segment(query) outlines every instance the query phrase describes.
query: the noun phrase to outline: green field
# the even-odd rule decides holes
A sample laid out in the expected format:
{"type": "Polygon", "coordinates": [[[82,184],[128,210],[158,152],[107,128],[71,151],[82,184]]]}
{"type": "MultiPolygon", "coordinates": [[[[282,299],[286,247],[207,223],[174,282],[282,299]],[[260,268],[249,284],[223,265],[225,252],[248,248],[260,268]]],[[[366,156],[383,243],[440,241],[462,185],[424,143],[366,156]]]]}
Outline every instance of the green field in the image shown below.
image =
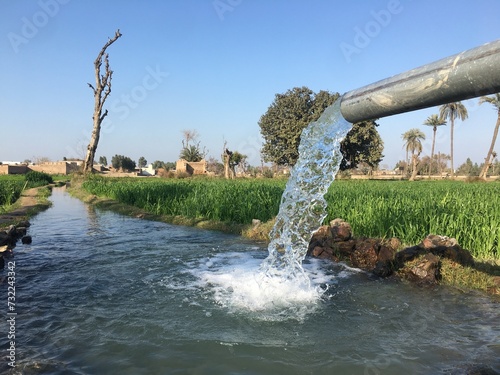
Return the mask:
{"type": "MultiPolygon", "coordinates": [[[[438,234],[456,238],[461,246],[470,250],[476,258],[500,259],[498,245],[500,241],[500,183],[467,183],[456,181],[360,181],[340,180],[333,183],[326,196],[328,204],[326,223],[339,216],[350,223],[356,237],[397,237],[407,244],[417,244],[428,234],[438,234]]],[[[142,208],[153,214],[176,216],[245,224],[250,224],[252,219],[269,220],[276,216],[286,181],[271,179],[232,180],[210,179],[111,179],[94,177],[85,181],[82,186],[90,193],[142,208]]]]}
{"type": "Polygon", "coordinates": [[[278,211],[280,199],[286,182],[282,180],[232,180],[197,178],[175,179],[157,179],[117,178],[113,179],[94,177],[83,182],[83,188],[90,193],[111,198],[123,203],[142,208],[153,214],[173,216],[180,216],[226,222],[249,224],[254,219],[265,221],[272,219],[278,211]]]}
{"type": "Polygon", "coordinates": [[[47,185],[53,181],[53,177],[41,172],[30,172],[23,175],[4,175],[0,176],[0,212],[4,210],[8,206],[14,203],[21,195],[24,189],[47,185]]]}

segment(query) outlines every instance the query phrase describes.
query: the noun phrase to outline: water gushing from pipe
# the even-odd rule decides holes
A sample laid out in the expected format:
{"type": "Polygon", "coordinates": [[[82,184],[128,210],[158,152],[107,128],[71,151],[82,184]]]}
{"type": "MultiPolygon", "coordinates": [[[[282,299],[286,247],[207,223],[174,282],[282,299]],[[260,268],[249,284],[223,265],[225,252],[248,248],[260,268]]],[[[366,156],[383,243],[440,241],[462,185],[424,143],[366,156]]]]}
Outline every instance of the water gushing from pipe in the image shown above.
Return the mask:
{"type": "Polygon", "coordinates": [[[263,263],[262,268],[264,272],[270,276],[280,276],[287,279],[294,278],[308,282],[302,268],[302,262],[307,252],[308,246],[312,233],[317,230],[326,216],[326,203],[324,196],[338,171],[342,157],[339,145],[353,125],[346,121],[340,113],[340,106],[341,100],[337,100],[334,104],[328,107],[317,121],[311,123],[303,130],[299,147],[299,158],[292,170],[284,191],[275,224],[270,234],[269,255],[263,263]]]}

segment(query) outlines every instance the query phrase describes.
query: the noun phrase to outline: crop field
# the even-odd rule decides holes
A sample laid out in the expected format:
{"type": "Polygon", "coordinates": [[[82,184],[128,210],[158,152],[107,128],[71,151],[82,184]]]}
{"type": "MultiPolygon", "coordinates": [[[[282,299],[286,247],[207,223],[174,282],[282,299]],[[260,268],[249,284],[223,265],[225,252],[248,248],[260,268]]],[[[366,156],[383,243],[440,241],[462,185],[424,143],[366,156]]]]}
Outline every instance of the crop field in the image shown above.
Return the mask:
{"type": "Polygon", "coordinates": [[[53,182],[53,178],[49,175],[45,173],[32,171],[24,175],[4,175],[0,176],[0,213],[5,207],[14,203],[21,195],[24,189],[42,186],[47,184],[53,182]]]}
{"type": "MultiPolygon", "coordinates": [[[[438,234],[456,238],[461,246],[470,250],[475,257],[500,259],[498,245],[500,241],[500,183],[467,183],[456,181],[360,181],[340,180],[333,183],[325,197],[328,203],[326,223],[337,217],[349,221],[356,237],[397,237],[409,245],[417,244],[428,234],[438,234]]],[[[98,196],[104,196],[145,209],[149,212],[162,215],[179,215],[188,217],[249,224],[253,218],[265,221],[273,218],[278,212],[280,199],[285,186],[285,181],[272,179],[244,180],[200,179],[111,179],[94,177],[85,181],[83,185],[85,190],[98,196]]]]}
{"type": "Polygon", "coordinates": [[[25,183],[24,178],[15,177],[7,176],[0,176],[0,207],[14,203],[20,196],[23,190],[25,183]]]}
{"type": "Polygon", "coordinates": [[[181,216],[218,221],[240,223],[249,223],[254,219],[265,221],[272,219],[278,212],[280,200],[286,181],[272,180],[265,181],[257,180],[232,180],[196,178],[176,179],[139,179],[135,178],[127,179],[120,178],[114,179],[94,177],[86,180],[83,184],[83,188],[89,192],[98,196],[105,196],[116,200],[120,202],[142,208],[153,214],[173,216],[181,216]]]}

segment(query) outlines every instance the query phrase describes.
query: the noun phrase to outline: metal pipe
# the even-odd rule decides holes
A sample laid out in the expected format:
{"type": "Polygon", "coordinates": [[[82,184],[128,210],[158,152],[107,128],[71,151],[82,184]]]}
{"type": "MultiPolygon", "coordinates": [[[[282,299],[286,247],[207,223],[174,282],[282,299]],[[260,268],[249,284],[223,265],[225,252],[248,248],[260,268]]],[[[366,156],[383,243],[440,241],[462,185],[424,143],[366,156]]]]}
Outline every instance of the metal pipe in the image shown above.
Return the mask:
{"type": "Polygon", "coordinates": [[[500,39],[486,44],[394,76],[346,93],[342,96],[340,106],[343,117],[348,121],[352,123],[368,120],[440,105],[476,97],[500,92],[500,39]]]}

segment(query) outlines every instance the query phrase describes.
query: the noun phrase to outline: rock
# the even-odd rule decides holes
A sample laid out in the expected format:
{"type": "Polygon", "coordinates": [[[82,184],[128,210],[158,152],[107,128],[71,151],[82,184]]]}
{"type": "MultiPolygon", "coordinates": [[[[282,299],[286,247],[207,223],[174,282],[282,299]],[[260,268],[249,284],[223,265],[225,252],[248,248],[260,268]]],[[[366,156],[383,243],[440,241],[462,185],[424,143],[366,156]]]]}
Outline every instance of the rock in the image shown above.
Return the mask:
{"type": "Polygon", "coordinates": [[[394,260],[395,252],[396,254],[396,249],[386,245],[380,245],[380,248],[379,248],[377,260],[383,262],[391,262],[394,260]]]}
{"type": "Polygon", "coordinates": [[[27,231],[27,229],[28,228],[24,227],[17,226],[15,230],[15,236],[18,238],[23,236],[26,235],[27,231]]]}
{"type": "Polygon", "coordinates": [[[336,242],[333,244],[333,248],[336,253],[340,256],[344,258],[349,259],[356,245],[356,241],[351,239],[351,240],[340,242],[336,242]]]}
{"type": "Polygon", "coordinates": [[[460,247],[455,238],[430,234],[420,244],[398,251],[401,247],[401,241],[395,237],[388,240],[374,238],[353,238],[351,226],[342,219],[336,219],[331,221],[329,226],[321,226],[313,235],[309,244],[307,255],[324,259],[329,259],[333,261],[346,261],[351,265],[369,272],[381,277],[388,277],[395,273],[400,277],[422,284],[432,285],[438,282],[440,275],[441,258],[446,258],[465,266],[471,266],[475,264],[470,252],[460,247]]]}
{"type": "Polygon", "coordinates": [[[8,251],[9,247],[7,245],[4,245],[0,246],[0,253],[4,253],[4,252],[8,251]]]}
{"type": "Polygon", "coordinates": [[[419,284],[435,284],[439,279],[440,258],[433,254],[427,252],[417,264],[411,267],[410,271],[408,275],[410,279],[412,279],[419,284]]]}
{"type": "Polygon", "coordinates": [[[9,237],[10,237],[14,234],[16,230],[16,226],[15,225],[11,225],[7,228],[6,232],[9,237]]]}
{"type": "Polygon", "coordinates": [[[311,253],[313,249],[319,246],[324,248],[327,244],[328,240],[332,238],[332,235],[329,227],[327,226],[321,226],[318,230],[314,232],[309,243],[307,255],[311,255],[311,253]]]}
{"type": "Polygon", "coordinates": [[[22,221],[20,222],[19,222],[18,226],[21,227],[25,227],[27,228],[31,226],[30,222],[28,221],[22,221]]]}
{"type": "Polygon", "coordinates": [[[256,227],[260,226],[261,222],[261,220],[257,219],[252,219],[252,227],[254,228],[258,228],[256,227]]]}
{"type": "Polygon", "coordinates": [[[313,250],[310,253],[311,256],[316,257],[320,257],[320,255],[324,252],[324,248],[321,246],[315,246],[313,250]]]}
{"type": "Polygon", "coordinates": [[[7,233],[4,231],[0,231],[0,246],[6,245],[9,241],[9,237],[7,233]]]}
{"type": "Polygon", "coordinates": [[[350,224],[341,219],[335,219],[330,222],[330,228],[334,241],[346,241],[352,238],[352,230],[350,224]]]}
{"type": "Polygon", "coordinates": [[[455,246],[458,244],[456,240],[457,239],[447,237],[445,236],[435,235],[429,234],[421,243],[421,247],[425,248],[426,249],[431,249],[435,248],[439,246],[450,247],[455,246]]]}
{"type": "Polygon", "coordinates": [[[391,238],[385,242],[387,246],[395,250],[399,249],[402,246],[401,242],[398,238],[394,237],[392,238],[391,238]]]}
{"type": "Polygon", "coordinates": [[[23,236],[21,239],[22,244],[31,244],[32,242],[32,237],[30,236],[23,236]]]}
{"type": "Polygon", "coordinates": [[[0,247],[7,246],[11,253],[11,249],[14,248],[18,240],[22,239],[23,243],[27,243],[28,237],[31,244],[31,237],[26,235],[27,229],[31,224],[27,221],[23,221],[16,226],[11,224],[6,230],[0,231],[0,247]]]}
{"type": "Polygon", "coordinates": [[[397,268],[399,268],[403,267],[404,263],[408,262],[425,253],[425,249],[422,248],[418,246],[413,246],[404,249],[400,251],[395,254],[395,264],[397,268]]]}
{"type": "Polygon", "coordinates": [[[378,252],[380,244],[378,239],[364,239],[356,242],[354,250],[351,255],[351,262],[354,267],[360,268],[366,270],[372,271],[375,267],[378,259],[378,252]]]}
{"type": "Polygon", "coordinates": [[[462,249],[454,238],[450,238],[445,236],[434,235],[430,234],[424,239],[419,246],[424,249],[432,253],[441,257],[447,258],[464,266],[474,266],[474,260],[472,256],[468,250],[462,249]]]}

